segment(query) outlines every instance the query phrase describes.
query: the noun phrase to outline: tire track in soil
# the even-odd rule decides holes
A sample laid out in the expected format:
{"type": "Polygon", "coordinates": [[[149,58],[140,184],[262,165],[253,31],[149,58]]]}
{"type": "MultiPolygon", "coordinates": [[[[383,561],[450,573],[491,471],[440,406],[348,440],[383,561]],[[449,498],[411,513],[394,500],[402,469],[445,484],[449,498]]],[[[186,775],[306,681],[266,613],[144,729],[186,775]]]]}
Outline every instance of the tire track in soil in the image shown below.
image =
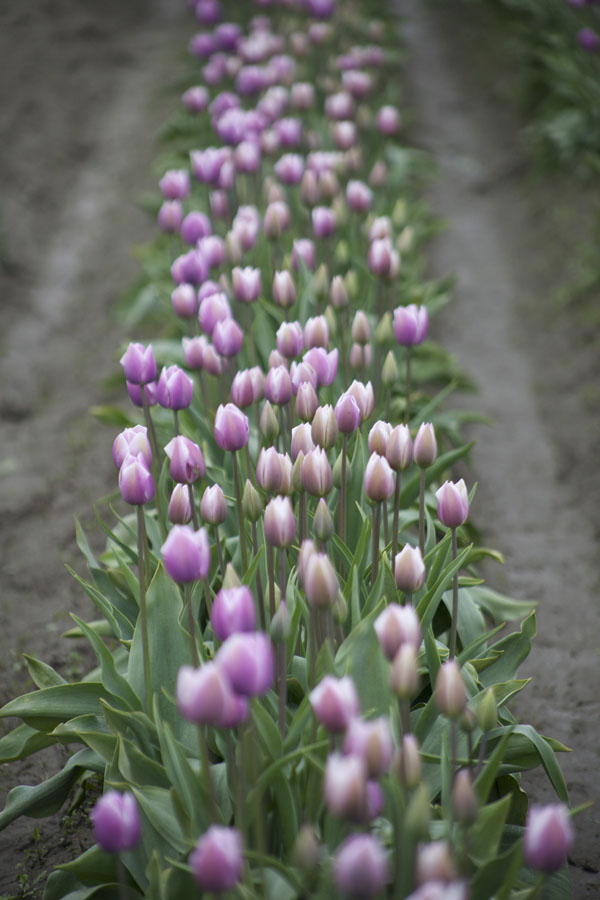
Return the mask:
{"type": "MultiPolygon", "coordinates": [[[[600,708],[598,687],[600,612],[597,600],[598,564],[594,535],[599,523],[594,500],[599,495],[594,456],[583,451],[593,448],[597,434],[581,401],[581,383],[570,374],[574,359],[584,352],[582,335],[575,334],[571,322],[553,320],[544,307],[560,247],[546,239],[547,208],[533,200],[522,172],[527,160],[519,143],[519,128],[507,104],[498,100],[498,84],[507,74],[486,59],[493,35],[485,11],[454,2],[433,4],[418,0],[396,0],[404,20],[410,102],[416,121],[410,137],[432,154],[439,170],[427,195],[434,212],[446,218],[447,230],[433,241],[431,259],[433,275],[457,274],[455,300],[434,325],[445,345],[454,353],[480,389],[477,396],[461,403],[493,418],[495,427],[476,429],[477,443],[467,478],[479,482],[472,518],[484,531],[485,542],[501,550],[506,560],[505,568],[489,570],[489,579],[497,589],[538,601],[538,636],[519,676],[534,678],[515,706],[517,716],[573,748],[573,754],[559,754],[573,807],[592,799],[595,805],[575,818],[576,838],[570,868],[574,898],[600,897],[599,855],[600,805],[598,727],[600,708]]],[[[542,771],[522,779],[533,802],[554,802],[554,791],[542,771]]]]}
{"type": "MultiPolygon", "coordinates": [[[[3,7],[0,34],[2,124],[0,128],[0,179],[2,227],[0,253],[0,541],[2,564],[2,596],[0,608],[0,703],[29,688],[20,658],[24,649],[63,671],[84,664],[59,635],[71,625],[69,611],[93,619],[93,609],[64,567],[65,561],[82,570],[74,534],[73,515],[93,527],[92,503],[116,487],[111,455],[113,429],[104,429],[87,414],[90,406],[105,401],[99,382],[115,371],[118,348],[123,338],[111,318],[112,304],[137,273],[130,248],[151,236],[154,226],[134,204],[136,193],[155,187],[150,167],[157,150],[152,139],[173,108],[173,92],[166,98],[161,87],[171,81],[192,26],[183,3],[167,0],[105,0],[41,0],[31,10],[16,0],[8,0],[3,7]]],[[[90,841],[83,819],[70,832],[61,827],[60,813],[49,820],[20,819],[0,834],[0,892],[19,893],[16,868],[24,865],[27,888],[51,865],[75,857],[90,841]],[[36,824],[41,836],[32,838],[36,824]]],[[[59,746],[0,770],[0,794],[21,783],[36,784],[63,765],[68,752],[59,746]]],[[[98,550],[104,542],[98,528],[93,543],[98,550]]]]}

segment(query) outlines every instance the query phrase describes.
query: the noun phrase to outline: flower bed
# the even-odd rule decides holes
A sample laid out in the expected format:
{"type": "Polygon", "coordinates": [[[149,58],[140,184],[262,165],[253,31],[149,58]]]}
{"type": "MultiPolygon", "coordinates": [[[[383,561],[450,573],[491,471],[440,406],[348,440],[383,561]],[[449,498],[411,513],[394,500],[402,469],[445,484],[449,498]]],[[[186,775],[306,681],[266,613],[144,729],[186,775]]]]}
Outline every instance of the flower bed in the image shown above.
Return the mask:
{"type": "MultiPolygon", "coordinates": [[[[533,896],[545,878],[564,864],[571,836],[566,805],[531,812],[524,839],[527,807],[519,772],[542,764],[564,805],[568,797],[554,753],[562,746],[514,720],[507,703],[527,682],[515,677],[536,629],[532,605],[499,595],[482,583],[476,565],[493,552],[479,546],[467,519],[474,490],[446,478],[452,465],[469,453],[460,433],[465,415],[442,408],[461,375],[440,346],[427,338],[428,322],[448,301],[447,287],[422,278],[422,244],[433,224],[417,198],[424,161],[402,144],[396,22],[374,4],[306,3],[310,10],[274,6],[250,22],[254,7],[225,6],[235,23],[221,24],[218,4],[199,0],[195,11],[206,27],[191,42],[198,86],[185,91],[183,109],[164,132],[168,147],[158,220],[163,233],[142,255],[146,283],[127,314],[130,328],[156,327],[153,345],[130,344],[121,356],[129,394],[137,410],[112,447],[121,495],[136,510],[110,518],[106,551],[96,560],[80,533],[92,580],[80,582],[102,615],[95,623],[75,622],[98,656],[98,668],[80,683],[67,684],[44,663],[29,666],[39,690],[10,702],[1,712],[24,722],[0,742],[1,759],[20,758],[54,742],[83,745],[60,773],[38,788],[11,792],[0,823],[58,808],[76,782],[100,773],[106,790],[92,814],[98,845],[49,878],[46,898],[113,896],[119,883],[125,896],[183,897],[234,890],[247,896],[533,896]],[[515,633],[498,636],[508,619],[524,619],[515,633]]],[[[556,896],[569,896],[563,872],[549,879],[556,896]]]]}

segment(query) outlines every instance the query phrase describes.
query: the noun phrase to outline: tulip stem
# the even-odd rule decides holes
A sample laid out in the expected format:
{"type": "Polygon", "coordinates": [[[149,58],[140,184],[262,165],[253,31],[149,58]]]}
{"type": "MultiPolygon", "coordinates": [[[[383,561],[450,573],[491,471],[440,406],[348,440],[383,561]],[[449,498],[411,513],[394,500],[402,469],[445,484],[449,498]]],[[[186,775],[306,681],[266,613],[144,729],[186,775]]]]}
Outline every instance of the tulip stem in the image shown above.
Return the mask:
{"type": "Polygon", "coordinates": [[[389,520],[388,511],[387,498],[384,498],[382,505],[382,511],[384,530],[384,544],[387,549],[389,542],[389,520]]]}
{"type": "MultiPolygon", "coordinates": [[[[455,656],[457,633],[458,607],[458,572],[456,571],[453,577],[453,594],[452,613],[450,639],[449,652],[449,659],[453,660],[455,656]]],[[[452,528],[452,556],[455,561],[457,557],[457,543],[456,528],[452,528]]]]}
{"type": "Polygon", "coordinates": [[[338,530],[340,538],[344,544],[346,540],[346,486],[347,464],[347,435],[344,432],[342,442],[342,454],[341,477],[340,497],[338,511],[338,530]]]}
{"type": "Polygon", "coordinates": [[[221,578],[223,579],[225,575],[225,566],[222,547],[219,532],[218,525],[215,525],[215,541],[217,548],[217,553],[219,562],[219,566],[221,574],[221,578]]]}
{"type": "Polygon", "coordinates": [[[180,434],[178,410],[173,410],[174,428],[174,433],[176,437],[180,434]]]}
{"type": "Polygon", "coordinates": [[[190,504],[194,529],[197,532],[200,528],[200,524],[195,502],[193,483],[188,485],[188,493],[190,504]]]}
{"type": "Polygon", "coordinates": [[[378,573],[379,554],[380,534],[381,504],[379,501],[375,506],[373,512],[372,537],[372,563],[371,582],[374,586],[378,573]]]}
{"type": "Polygon", "coordinates": [[[150,658],[148,632],[146,600],[146,549],[147,541],[143,505],[137,505],[138,559],[139,593],[140,619],[142,638],[142,643],[144,678],[146,699],[146,706],[148,713],[152,718],[152,698],[150,668],[150,658]]]}
{"type": "Polygon", "coordinates": [[[392,568],[393,568],[396,555],[398,551],[399,510],[400,502],[401,472],[397,470],[395,480],[394,503],[393,514],[392,537],[391,556],[392,568]]]}
{"type": "MultiPolygon", "coordinates": [[[[264,605],[264,599],[260,567],[257,567],[256,572],[256,580],[259,614],[262,630],[266,632],[266,619],[264,605]]],[[[258,553],[258,541],[256,524],[253,520],[252,525],[252,532],[253,550],[255,557],[258,553]]]]}
{"type": "Polygon", "coordinates": [[[208,803],[209,813],[210,819],[212,823],[217,822],[218,818],[210,771],[210,765],[208,755],[208,750],[206,730],[205,726],[201,724],[198,727],[198,740],[201,769],[201,774],[208,803]]]}
{"type": "Polygon", "coordinates": [[[248,563],[246,541],[242,503],[242,498],[239,468],[235,450],[232,456],[233,462],[233,466],[236,494],[236,499],[239,527],[243,570],[245,574],[248,567],[248,563]]]}
{"type": "Polygon", "coordinates": [[[425,469],[420,469],[419,496],[419,548],[423,559],[425,555],[425,469]]]}
{"type": "Polygon", "coordinates": [[[141,385],[141,392],[143,411],[152,451],[152,458],[151,469],[155,487],[155,495],[158,518],[158,523],[163,541],[167,537],[166,518],[163,505],[163,500],[159,486],[160,472],[161,468],[159,450],[154,424],[151,417],[145,386],[141,385]]]}
{"type": "Polygon", "coordinates": [[[278,693],[278,719],[279,729],[282,740],[285,738],[286,720],[287,690],[287,643],[284,637],[277,642],[277,671],[278,693]]]}
{"type": "Polygon", "coordinates": [[[185,602],[187,607],[188,619],[188,627],[190,632],[190,636],[192,655],[193,666],[197,669],[200,665],[200,661],[196,639],[196,624],[194,616],[192,601],[192,588],[191,583],[186,583],[184,591],[185,593],[185,602]]]}
{"type": "Polygon", "coordinates": [[[300,490],[300,495],[298,509],[298,522],[299,544],[301,545],[306,537],[304,526],[304,513],[306,506],[306,494],[304,490],[300,490]]]}
{"type": "Polygon", "coordinates": [[[275,615],[275,585],[274,562],[274,548],[267,541],[267,566],[269,586],[269,602],[270,618],[272,622],[275,615]]]}
{"type": "Polygon", "coordinates": [[[406,700],[400,700],[400,712],[402,731],[402,735],[404,736],[410,733],[411,730],[410,725],[410,702],[406,700]]]}
{"type": "Polygon", "coordinates": [[[411,391],[411,347],[406,347],[406,386],[405,409],[405,421],[408,425],[410,421],[411,407],[410,403],[411,391]]]}
{"type": "Polygon", "coordinates": [[[127,886],[127,878],[125,866],[119,854],[117,856],[117,871],[119,887],[119,900],[128,900],[129,893],[127,886]]]}

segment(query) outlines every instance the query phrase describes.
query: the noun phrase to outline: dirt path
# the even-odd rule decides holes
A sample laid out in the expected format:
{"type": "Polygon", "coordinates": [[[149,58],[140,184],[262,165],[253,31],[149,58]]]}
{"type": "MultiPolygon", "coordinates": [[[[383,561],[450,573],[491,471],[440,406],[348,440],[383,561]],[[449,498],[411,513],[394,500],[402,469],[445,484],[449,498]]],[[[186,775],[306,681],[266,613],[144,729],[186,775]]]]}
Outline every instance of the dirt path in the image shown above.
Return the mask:
{"type": "MultiPolygon", "coordinates": [[[[76,646],[71,653],[59,636],[70,625],[69,610],[89,618],[91,611],[63,564],[68,562],[82,569],[74,539],[73,515],[92,521],[92,503],[116,487],[110,452],[113,433],[88,416],[89,407],[104,400],[100,381],[113,372],[122,337],[111,319],[111,305],[136,274],[130,248],[152,234],[153,223],[133,205],[136,194],[153,186],[151,166],[156,150],[151,140],[173,105],[161,95],[161,86],[172,79],[190,27],[184,4],[167,0],[105,0],[45,0],[30,7],[19,0],[6,0],[0,13],[0,107],[3,111],[0,138],[1,245],[0,250],[0,540],[2,563],[2,596],[0,608],[0,703],[27,685],[20,656],[24,649],[71,675],[81,664],[76,646]]],[[[34,820],[22,820],[0,834],[0,893],[17,891],[16,870],[21,865],[36,873],[78,849],[78,835],[67,833],[56,816],[53,822],[40,824],[40,838],[33,840],[34,820]]],[[[59,750],[0,771],[0,794],[20,782],[35,783],[54,769],[65,751],[59,750]]]]}
{"type": "MultiPolygon", "coordinates": [[[[428,195],[434,210],[446,218],[449,227],[434,243],[432,265],[435,274],[457,273],[456,299],[437,326],[440,335],[474,379],[481,392],[467,404],[494,418],[495,428],[479,428],[470,479],[480,481],[473,513],[488,542],[506,555],[505,570],[490,573],[497,588],[539,601],[538,634],[532,655],[523,666],[521,677],[534,677],[516,711],[543,733],[560,739],[575,751],[560,757],[573,806],[593,799],[596,805],[576,818],[577,842],[571,857],[574,898],[600,896],[600,790],[598,779],[600,605],[597,600],[598,564],[595,537],[598,527],[596,462],[590,452],[597,434],[586,410],[581,376],[592,377],[580,364],[590,353],[570,323],[549,315],[548,296],[560,248],[546,208],[523,173],[526,161],[510,106],[500,98],[505,71],[495,64],[489,45],[493,23],[481,20],[475,6],[449,2],[439,6],[418,0],[400,0],[399,6],[406,18],[409,74],[416,124],[412,137],[433,154],[440,171],[428,195]]],[[[551,802],[554,794],[544,775],[526,779],[535,802],[551,802]]]]}

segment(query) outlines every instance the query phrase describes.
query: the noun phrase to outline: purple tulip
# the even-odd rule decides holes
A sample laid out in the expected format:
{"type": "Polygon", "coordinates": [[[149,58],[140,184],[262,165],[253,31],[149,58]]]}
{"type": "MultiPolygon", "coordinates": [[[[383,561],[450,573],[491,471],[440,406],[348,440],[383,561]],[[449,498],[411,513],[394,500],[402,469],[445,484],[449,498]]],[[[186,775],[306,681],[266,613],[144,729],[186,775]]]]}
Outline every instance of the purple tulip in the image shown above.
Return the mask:
{"type": "Polygon", "coordinates": [[[314,443],[326,450],[336,445],[338,437],[338,428],[333,407],[328,404],[317,408],[311,424],[311,433],[314,443]]]}
{"type": "Polygon", "coordinates": [[[365,385],[364,383],[354,380],[348,389],[348,393],[352,394],[358,404],[361,414],[361,421],[364,421],[370,417],[374,407],[374,395],[372,385],[370,381],[365,385]]]}
{"type": "Polygon", "coordinates": [[[192,508],[187,484],[179,483],[175,485],[171,496],[168,508],[168,518],[171,523],[181,525],[187,525],[192,519],[192,508]]]}
{"type": "Polygon", "coordinates": [[[254,402],[254,388],[249,369],[238,371],[234,377],[231,388],[231,399],[233,403],[241,409],[248,407],[254,402]]]}
{"type": "Polygon", "coordinates": [[[336,404],[334,411],[339,431],[343,434],[351,434],[359,427],[361,420],[361,413],[357,402],[353,395],[346,392],[341,395],[336,404]]]}
{"type": "Polygon", "coordinates": [[[203,357],[205,348],[208,344],[207,338],[203,335],[192,338],[188,338],[184,337],[182,340],[183,352],[186,365],[193,370],[199,371],[203,369],[204,365],[203,357]]]}
{"type": "Polygon", "coordinates": [[[204,332],[212,336],[214,330],[217,323],[232,317],[232,312],[226,294],[219,291],[210,294],[201,298],[198,314],[198,319],[200,326],[204,332]]]}
{"type": "MultiPolygon", "coordinates": [[[[348,150],[356,144],[357,140],[357,129],[354,122],[345,120],[333,123],[332,131],[333,139],[336,146],[341,150],[348,150]]],[[[356,192],[353,196],[356,197],[356,192]]]]}
{"type": "Polygon", "coordinates": [[[238,450],[247,445],[249,438],[249,424],[247,416],[231,403],[218,406],[215,418],[214,432],[217,445],[223,450],[234,451],[238,450]]]}
{"type": "Polygon", "coordinates": [[[207,26],[215,25],[219,21],[222,16],[222,9],[219,0],[196,0],[195,7],[195,14],[197,19],[203,24],[207,26]]]}
{"type": "Polygon", "coordinates": [[[225,262],[226,252],[226,248],[224,240],[219,235],[209,235],[198,240],[197,247],[197,251],[202,257],[207,265],[210,269],[219,268],[225,262]]]}
{"type": "Polygon", "coordinates": [[[225,496],[222,489],[219,485],[215,484],[205,489],[200,506],[200,512],[204,521],[212,525],[218,525],[225,521],[227,513],[227,508],[225,496]]]}
{"type": "Polygon", "coordinates": [[[175,410],[179,410],[187,408],[191,405],[193,393],[193,381],[179,366],[173,365],[162,369],[157,385],[156,394],[159,404],[164,408],[175,410]]]}
{"type": "Polygon", "coordinates": [[[382,456],[386,456],[387,446],[392,429],[389,423],[379,419],[372,427],[369,433],[367,445],[370,453],[376,453],[382,456]]]}
{"type": "Polygon", "coordinates": [[[387,772],[391,764],[393,749],[393,743],[389,720],[383,717],[367,721],[359,718],[355,718],[351,720],[346,731],[342,749],[345,755],[356,756],[364,760],[369,777],[378,777],[387,772]]]}
{"type": "Polygon", "coordinates": [[[435,703],[439,712],[451,719],[455,719],[461,716],[465,708],[467,700],[465,687],[460,668],[453,658],[444,662],[440,667],[436,680],[434,692],[435,703]]]}
{"type": "MultiPolygon", "coordinates": [[[[305,353],[303,359],[303,364],[309,366],[316,373],[317,381],[317,386],[328,386],[332,384],[337,374],[339,354],[337,347],[328,353],[323,347],[313,347],[305,353]]],[[[305,343],[306,341],[306,330],[305,332],[305,343]]]]}
{"type": "Polygon", "coordinates": [[[370,75],[366,72],[354,69],[350,69],[342,72],[342,87],[347,91],[356,99],[363,99],[368,95],[371,90],[373,85],[373,81],[370,75]]]}
{"type": "Polygon", "coordinates": [[[354,114],[354,102],[352,97],[347,91],[343,91],[330,95],[326,98],[325,105],[325,113],[328,118],[336,120],[351,120],[354,114]]]}
{"type": "Polygon", "coordinates": [[[123,356],[121,357],[120,362],[123,367],[126,380],[133,384],[140,385],[144,385],[155,380],[157,376],[157,367],[153,351],[152,345],[145,346],[140,343],[130,343],[123,356]]]}
{"type": "Polygon", "coordinates": [[[268,504],[265,510],[263,523],[265,538],[269,544],[275,547],[290,547],[294,541],[296,533],[296,521],[289,497],[278,496],[272,499],[268,504]]]}
{"type": "Polygon", "coordinates": [[[201,151],[197,150],[191,151],[190,158],[192,171],[195,177],[200,181],[204,183],[213,184],[217,182],[221,167],[229,155],[225,148],[218,148],[210,147],[201,151]]]}
{"type": "Polygon", "coordinates": [[[233,291],[237,300],[245,302],[251,302],[257,300],[261,292],[261,274],[259,269],[248,267],[245,268],[235,267],[232,273],[233,291]]]}
{"type": "Polygon", "coordinates": [[[346,839],[336,852],[333,867],[334,879],[336,886],[342,893],[351,897],[369,898],[381,893],[389,879],[388,857],[381,843],[377,837],[369,834],[355,834],[346,839]]]}
{"type": "Polygon", "coordinates": [[[236,23],[225,22],[221,24],[216,28],[214,33],[219,49],[229,51],[235,51],[241,35],[241,27],[236,23]]]}
{"type": "Polygon", "coordinates": [[[364,759],[358,756],[343,756],[338,753],[330,753],[327,759],[323,783],[323,791],[326,809],[337,816],[355,821],[361,821],[364,817],[366,807],[367,771],[364,759]]]}
{"type": "Polygon", "coordinates": [[[264,395],[270,402],[278,405],[287,403],[291,399],[292,393],[292,388],[289,371],[282,364],[269,369],[266,378],[264,388],[264,395]]]}
{"type": "Polygon", "coordinates": [[[329,341],[329,337],[327,321],[324,315],[321,315],[313,317],[309,317],[306,322],[304,328],[304,342],[308,350],[314,347],[327,348],[329,341]]]}
{"type": "Polygon", "coordinates": [[[181,283],[173,291],[171,295],[172,306],[176,314],[183,318],[190,318],[196,315],[198,310],[198,302],[196,290],[191,284],[181,283]]]}
{"type": "Polygon", "coordinates": [[[212,229],[210,221],[204,213],[197,211],[192,211],[186,215],[181,224],[180,232],[181,236],[185,243],[194,247],[199,239],[206,237],[212,233],[212,229]]]}
{"type": "Polygon", "coordinates": [[[165,447],[165,452],[170,461],[170,473],[172,478],[179,483],[191,484],[204,476],[206,468],[205,461],[200,447],[188,438],[182,435],[173,438],[165,447]]]}
{"type": "Polygon", "coordinates": [[[582,28],[577,33],[577,42],[581,48],[588,52],[593,52],[597,51],[600,45],[600,39],[597,33],[590,28],[582,28]]]}
{"type": "Polygon", "coordinates": [[[302,124],[299,119],[290,117],[280,119],[274,124],[275,131],[279,139],[281,147],[291,148],[297,146],[302,139],[302,124]]]}
{"type": "Polygon", "coordinates": [[[574,835],[568,808],[562,804],[551,804],[541,807],[532,807],[528,813],[526,824],[524,843],[524,856],[527,865],[534,870],[544,872],[549,874],[558,870],[567,862],[568,854],[574,839],[574,835]]]}
{"type": "Polygon", "coordinates": [[[168,170],[159,182],[160,189],[166,200],[183,200],[189,195],[190,187],[189,173],[185,170],[168,170]]]}
{"type": "Polygon", "coordinates": [[[394,563],[394,575],[396,586],[403,592],[412,594],[420,589],[424,584],[426,573],[424,562],[419,548],[414,548],[406,544],[402,551],[395,556],[394,563]]]}
{"type": "Polygon", "coordinates": [[[189,43],[189,50],[192,55],[199,59],[209,58],[216,48],[214,36],[205,32],[195,34],[189,43]]]}
{"type": "Polygon", "coordinates": [[[186,720],[198,724],[206,724],[221,727],[223,711],[229,698],[233,693],[233,689],[224,671],[214,662],[209,662],[196,669],[188,665],[181,666],[178,672],[176,686],[176,700],[179,711],[186,720]]]}
{"type": "Polygon", "coordinates": [[[376,118],[376,125],[381,134],[388,136],[395,134],[398,130],[400,126],[400,115],[397,109],[392,106],[388,105],[380,108],[377,113],[376,118]]]}
{"type": "Polygon", "coordinates": [[[374,502],[380,502],[391,497],[394,492],[395,482],[393,473],[385,457],[381,456],[376,453],[372,453],[365,469],[363,483],[364,491],[368,498],[374,502]]]}
{"type": "Polygon", "coordinates": [[[348,182],[346,194],[348,205],[351,210],[356,213],[364,213],[368,211],[372,202],[372,192],[368,186],[362,182],[354,180],[348,182]]]}
{"type": "Polygon", "coordinates": [[[450,528],[455,528],[463,524],[469,516],[469,499],[467,489],[464,480],[462,479],[455,483],[447,480],[436,492],[436,497],[438,501],[438,519],[445,525],[450,528]]]}
{"type": "Polygon", "coordinates": [[[94,835],[97,842],[104,851],[110,853],[120,853],[135,849],[141,837],[141,825],[138,810],[137,803],[133,794],[129,792],[123,793],[111,789],[98,799],[90,815],[94,830],[94,835]]]}
{"type": "Polygon", "coordinates": [[[128,395],[134,405],[141,407],[144,405],[143,398],[144,396],[149,407],[157,404],[156,393],[156,382],[151,382],[141,385],[126,381],[126,387],[128,395]]]}
{"type": "Polygon", "coordinates": [[[300,181],[304,172],[304,158],[298,154],[289,153],[283,155],[277,162],[274,167],[275,173],[277,177],[283,184],[290,185],[298,184],[300,181]]]}
{"type": "Polygon", "coordinates": [[[251,141],[242,141],[236,148],[234,154],[234,162],[237,171],[243,174],[254,174],[259,170],[261,162],[261,153],[259,145],[251,141]]]}
{"type": "Polygon", "coordinates": [[[372,240],[368,253],[368,265],[372,273],[380,277],[385,277],[390,273],[392,248],[389,238],[384,237],[372,240]]]}
{"type": "Polygon", "coordinates": [[[153,498],[155,489],[153,479],[141,452],[135,456],[131,454],[126,456],[121,465],[119,472],[119,486],[123,499],[131,505],[141,506],[153,498]]]}
{"type": "Polygon", "coordinates": [[[180,200],[166,200],[161,206],[157,215],[157,220],[160,230],[166,233],[174,233],[178,232],[181,226],[183,217],[183,210],[180,200]]]}
{"type": "MultiPolygon", "coordinates": [[[[311,423],[319,404],[318,398],[314,386],[309,382],[299,383],[296,393],[295,407],[297,416],[305,423],[311,423]]],[[[293,437],[294,428],[292,429],[292,441],[293,437]]],[[[310,433],[310,424],[308,428],[310,433]]]]}
{"type": "Polygon", "coordinates": [[[395,339],[402,346],[410,347],[421,343],[427,337],[428,323],[428,316],[426,307],[413,304],[405,307],[399,306],[394,310],[393,327],[395,339]]]}
{"type": "Polygon", "coordinates": [[[299,110],[307,110],[313,108],[315,101],[315,90],[313,84],[309,82],[299,82],[292,85],[290,95],[290,101],[292,106],[299,110]]]}
{"type": "Polygon", "coordinates": [[[393,428],[388,439],[386,451],[386,458],[392,469],[398,472],[407,468],[411,463],[413,459],[413,446],[408,425],[401,424],[393,428]]]}
{"type": "Polygon", "coordinates": [[[271,642],[268,636],[261,632],[254,633],[238,632],[228,637],[219,650],[216,657],[216,663],[225,674],[236,692],[245,696],[258,696],[267,692],[274,682],[274,656],[271,642]]]}
{"type": "Polygon", "coordinates": [[[211,625],[216,636],[220,641],[224,641],[231,635],[238,632],[253,632],[255,625],[255,612],[254,601],[250,589],[246,586],[229,588],[222,588],[217,594],[213,603],[211,613],[211,625]]]}
{"type": "Polygon", "coordinates": [[[332,608],[338,597],[339,591],[339,582],[333,565],[327,554],[315,551],[308,556],[303,573],[303,581],[307,602],[311,609],[326,610],[332,608]]]}
{"type": "Polygon", "coordinates": [[[309,239],[298,239],[293,241],[292,258],[293,269],[298,270],[300,267],[300,260],[304,263],[309,270],[313,271],[316,263],[315,247],[313,242],[309,239]]]}
{"type": "Polygon", "coordinates": [[[202,890],[208,892],[220,893],[232,890],[241,880],[244,865],[242,839],[240,833],[234,828],[212,825],[198,840],[189,858],[189,863],[192,869],[193,877],[202,890]]]}
{"type": "Polygon", "coordinates": [[[287,308],[293,305],[296,300],[296,289],[289,271],[275,271],[273,286],[273,300],[279,307],[287,308]]]}
{"type": "Polygon", "coordinates": [[[349,675],[339,679],[327,674],[310,694],[309,699],[316,717],[321,724],[329,731],[333,733],[341,733],[345,731],[351,719],[359,715],[360,709],[359,699],[354,682],[349,675]]]}
{"type": "Polygon", "coordinates": [[[194,249],[178,257],[173,263],[171,267],[171,274],[176,284],[180,284],[184,282],[199,286],[206,278],[208,270],[207,264],[203,256],[199,251],[194,249]]]}
{"type": "Polygon", "coordinates": [[[388,659],[392,660],[403,644],[410,644],[415,650],[419,649],[421,642],[421,633],[420,622],[416,612],[412,606],[403,606],[393,603],[386,607],[373,623],[379,641],[384,652],[388,659]]]}
{"type": "Polygon", "coordinates": [[[292,459],[295,461],[301,451],[305,455],[314,448],[311,432],[311,428],[310,423],[306,422],[292,428],[291,441],[291,446],[290,450],[292,459]]]}
{"type": "Polygon", "coordinates": [[[113,443],[112,450],[112,455],[113,461],[117,469],[119,469],[127,456],[132,455],[136,457],[141,454],[148,469],[151,465],[152,461],[152,454],[150,445],[147,434],[147,428],[141,425],[137,425],[131,428],[127,428],[116,437],[113,443]]]}
{"type": "Polygon", "coordinates": [[[175,525],[169,533],[165,542],[161,547],[161,551],[166,571],[172,579],[178,583],[188,583],[205,578],[208,574],[210,567],[210,547],[206,530],[204,528],[194,531],[184,526],[175,525]]]}
{"type": "Polygon", "coordinates": [[[312,222],[315,235],[318,239],[323,239],[331,236],[335,233],[336,223],[335,214],[332,208],[320,206],[312,209],[312,222]]]}
{"type": "Polygon", "coordinates": [[[320,497],[326,496],[331,490],[333,485],[333,477],[332,470],[327,455],[326,450],[321,447],[317,447],[306,454],[302,463],[301,474],[302,485],[305,490],[312,495],[320,497]]]}
{"type": "Polygon", "coordinates": [[[285,357],[290,359],[299,356],[303,350],[304,342],[302,326],[297,322],[283,322],[280,326],[276,334],[277,346],[278,351],[285,357]]]}
{"type": "Polygon", "coordinates": [[[213,332],[212,337],[215,348],[221,355],[226,357],[235,356],[242,349],[244,334],[242,328],[233,318],[227,318],[216,323],[213,332]]]}
{"type": "Polygon", "coordinates": [[[185,91],[181,98],[184,105],[190,112],[196,113],[204,111],[207,107],[209,102],[210,96],[206,87],[201,85],[191,87],[185,91]]]}

